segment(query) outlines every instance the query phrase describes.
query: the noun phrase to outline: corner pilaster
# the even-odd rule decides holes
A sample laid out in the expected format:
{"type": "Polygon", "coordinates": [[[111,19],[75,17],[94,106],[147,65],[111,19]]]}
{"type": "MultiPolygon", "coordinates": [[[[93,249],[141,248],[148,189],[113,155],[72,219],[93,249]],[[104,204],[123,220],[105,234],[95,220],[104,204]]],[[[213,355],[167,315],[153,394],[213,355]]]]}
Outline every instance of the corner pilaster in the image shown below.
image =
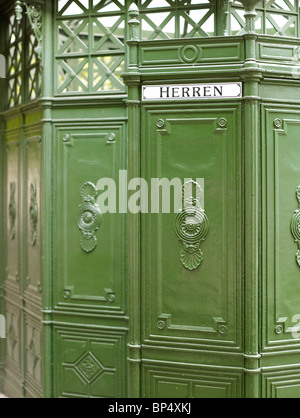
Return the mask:
{"type": "MultiPolygon", "coordinates": [[[[129,340],[128,344],[129,358],[129,390],[128,396],[131,398],[140,398],[141,362],[141,324],[140,313],[141,303],[140,272],[140,217],[134,214],[128,213],[128,284],[129,306],[129,340]]],[[[128,178],[141,178],[140,156],[141,152],[140,135],[140,82],[138,49],[139,35],[139,28],[140,24],[138,7],[133,3],[128,10],[128,19],[129,41],[127,42],[128,48],[128,59],[127,70],[123,77],[128,87],[128,98],[127,102],[128,114],[128,178]]]]}
{"type": "Polygon", "coordinates": [[[262,72],[259,68],[256,57],[257,34],[255,32],[256,7],[259,0],[238,0],[244,5],[246,23],[244,36],[246,54],[244,67],[240,72],[244,85],[244,176],[245,234],[245,278],[244,282],[245,296],[245,348],[244,352],[245,366],[245,398],[260,398],[260,378],[261,374],[260,361],[261,357],[260,350],[259,294],[260,268],[260,242],[259,238],[260,230],[260,166],[260,107],[259,86],[260,82],[263,77],[262,72]]]}
{"type": "Polygon", "coordinates": [[[53,28],[54,2],[48,0],[45,4],[43,24],[42,30],[44,39],[47,37],[47,45],[43,44],[42,58],[43,62],[42,98],[40,101],[43,112],[43,130],[41,172],[41,205],[41,215],[42,219],[41,223],[44,227],[41,233],[42,270],[41,271],[42,276],[43,306],[43,376],[44,398],[53,398],[53,353],[52,349],[53,343],[53,316],[52,311],[53,307],[52,303],[53,287],[53,267],[52,246],[53,236],[52,232],[53,228],[53,212],[52,208],[53,204],[52,195],[53,186],[52,182],[53,174],[53,142],[52,137],[53,133],[52,120],[52,102],[51,98],[53,95],[53,28]]]}

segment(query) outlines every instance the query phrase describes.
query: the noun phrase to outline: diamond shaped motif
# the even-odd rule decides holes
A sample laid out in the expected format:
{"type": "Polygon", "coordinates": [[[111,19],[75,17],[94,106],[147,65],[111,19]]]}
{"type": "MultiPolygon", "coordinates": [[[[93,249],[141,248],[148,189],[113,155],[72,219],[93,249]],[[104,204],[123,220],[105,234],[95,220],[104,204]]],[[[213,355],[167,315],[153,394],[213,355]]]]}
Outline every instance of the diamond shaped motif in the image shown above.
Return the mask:
{"type": "MultiPolygon", "coordinates": [[[[28,22],[24,26],[28,30],[23,30],[23,25],[17,22],[15,14],[11,14],[8,22],[7,59],[7,103],[8,107],[14,107],[26,101],[33,100],[41,95],[41,85],[40,60],[38,51],[39,44],[37,38],[28,22]]],[[[28,19],[26,13],[22,16],[24,20],[28,19]]]]}
{"type": "MultiPolygon", "coordinates": [[[[269,0],[264,2],[260,1],[257,7],[256,30],[259,33],[275,36],[286,36],[297,37],[299,34],[299,23],[296,15],[297,11],[297,7],[295,2],[290,0],[269,0]],[[275,12],[280,11],[280,14],[275,12]]],[[[239,3],[232,3],[230,6],[230,25],[229,32],[233,35],[239,35],[243,33],[245,25],[244,13],[243,8],[239,3]]]]}
{"type": "Polygon", "coordinates": [[[215,35],[215,7],[214,2],[196,1],[192,2],[176,0],[167,0],[163,1],[151,0],[139,0],[138,5],[141,17],[142,35],[144,40],[150,40],[176,38],[195,37],[206,37],[215,35]]]}
{"type": "Polygon", "coordinates": [[[75,92],[84,94],[108,91],[126,91],[121,76],[125,68],[125,8],[125,0],[60,0],[58,8],[58,32],[57,55],[58,77],[57,92],[61,94],[75,92]]]}
{"type": "Polygon", "coordinates": [[[12,322],[13,320],[13,318],[12,318],[10,327],[9,328],[8,333],[8,337],[11,347],[13,353],[15,348],[16,347],[17,341],[17,337],[15,329],[12,322]]]}
{"type": "Polygon", "coordinates": [[[28,349],[29,349],[29,353],[30,359],[34,370],[34,367],[35,369],[37,363],[39,359],[38,355],[38,351],[36,345],[35,339],[33,338],[30,343],[28,349]]]}
{"type": "Polygon", "coordinates": [[[104,369],[100,362],[96,359],[92,353],[88,353],[81,359],[80,359],[76,366],[77,371],[86,379],[89,384],[95,377],[100,375],[104,370],[104,369]]]}
{"type": "Polygon", "coordinates": [[[67,20],[59,22],[59,38],[58,53],[61,54],[84,53],[88,53],[88,43],[89,21],[86,19],[74,19],[72,20],[67,20]]]}
{"type": "Polygon", "coordinates": [[[22,47],[23,49],[22,40],[22,30],[21,25],[17,25],[16,18],[13,14],[9,20],[8,31],[9,35],[8,44],[8,52],[9,50],[8,59],[7,75],[8,81],[7,85],[8,89],[8,103],[9,107],[11,107],[20,104],[22,100],[21,88],[22,84],[21,75],[22,67],[21,63],[22,55],[22,47]]]}

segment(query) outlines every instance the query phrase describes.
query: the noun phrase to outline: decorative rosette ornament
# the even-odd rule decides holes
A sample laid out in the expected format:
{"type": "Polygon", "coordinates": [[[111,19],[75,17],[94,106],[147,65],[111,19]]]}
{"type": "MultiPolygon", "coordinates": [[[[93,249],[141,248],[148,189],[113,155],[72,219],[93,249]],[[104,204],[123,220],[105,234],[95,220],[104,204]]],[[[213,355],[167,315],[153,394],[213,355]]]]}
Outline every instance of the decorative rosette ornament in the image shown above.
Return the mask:
{"type": "Polygon", "coordinates": [[[296,197],[298,202],[299,207],[298,208],[295,212],[292,219],[291,226],[291,231],[294,238],[298,246],[298,250],[296,254],[296,261],[299,267],[300,267],[300,185],[297,189],[296,193],[296,197]]]}
{"type": "Polygon", "coordinates": [[[38,215],[37,194],[37,187],[35,182],[32,182],[31,185],[30,189],[31,199],[29,211],[30,224],[31,228],[32,236],[32,246],[35,246],[37,242],[37,233],[38,215]]]}
{"type": "Polygon", "coordinates": [[[11,240],[14,240],[15,238],[15,233],[16,213],[16,202],[15,200],[16,186],[15,182],[11,182],[10,185],[10,197],[9,210],[10,230],[10,236],[11,240]]]}
{"type": "Polygon", "coordinates": [[[201,207],[200,200],[203,194],[203,190],[199,184],[193,181],[192,181],[185,184],[183,188],[183,193],[184,209],[177,214],[175,221],[175,230],[179,240],[182,242],[183,248],[180,254],[181,262],[186,269],[193,271],[200,267],[203,261],[203,253],[200,247],[202,241],[204,241],[208,234],[209,228],[209,222],[204,210],[201,207]],[[192,195],[193,188],[196,189],[196,200],[192,195]]]}
{"type": "Polygon", "coordinates": [[[83,203],[79,207],[77,223],[79,228],[82,232],[83,236],[82,236],[80,244],[84,252],[91,253],[96,247],[98,242],[95,235],[96,231],[100,228],[102,220],[102,214],[100,209],[96,202],[98,195],[97,189],[95,185],[89,182],[86,182],[81,189],[81,196],[83,203]]]}

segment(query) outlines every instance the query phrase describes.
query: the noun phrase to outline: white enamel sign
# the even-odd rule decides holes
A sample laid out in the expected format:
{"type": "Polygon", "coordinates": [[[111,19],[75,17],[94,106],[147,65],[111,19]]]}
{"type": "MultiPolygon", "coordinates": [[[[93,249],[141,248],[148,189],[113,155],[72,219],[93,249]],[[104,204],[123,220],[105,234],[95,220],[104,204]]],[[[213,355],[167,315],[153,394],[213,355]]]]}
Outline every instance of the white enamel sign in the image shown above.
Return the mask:
{"type": "Polygon", "coordinates": [[[164,100],[192,100],[217,99],[238,98],[242,97],[242,83],[223,83],[213,84],[210,83],[206,84],[178,85],[167,85],[145,86],[143,88],[143,101],[164,100]]]}

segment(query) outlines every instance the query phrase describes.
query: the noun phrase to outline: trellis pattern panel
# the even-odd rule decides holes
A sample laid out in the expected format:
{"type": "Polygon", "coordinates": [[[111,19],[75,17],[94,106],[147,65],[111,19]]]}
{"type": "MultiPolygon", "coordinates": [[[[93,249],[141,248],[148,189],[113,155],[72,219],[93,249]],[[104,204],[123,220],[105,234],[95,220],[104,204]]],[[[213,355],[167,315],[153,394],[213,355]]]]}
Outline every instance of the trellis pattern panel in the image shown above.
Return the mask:
{"type": "MultiPolygon", "coordinates": [[[[279,36],[299,37],[299,0],[268,0],[266,1],[261,1],[257,7],[256,30],[257,33],[279,36]]],[[[229,21],[227,22],[229,34],[235,35],[239,35],[243,33],[245,25],[244,11],[243,7],[240,3],[236,2],[230,6],[230,12],[229,21]]]]}
{"type": "MultiPolygon", "coordinates": [[[[127,38],[126,29],[126,8],[130,3],[123,0],[114,0],[109,2],[102,0],[61,0],[57,2],[56,51],[56,78],[57,82],[56,93],[61,94],[77,93],[81,94],[126,92],[121,76],[125,69],[125,42],[127,38]]],[[[207,1],[169,0],[136,0],[140,11],[141,29],[141,39],[148,40],[197,37],[206,37],[215,35],[215,5],[207,1]]]]}
{"type": "Polygon", "coordinates": [[[9,18],[8,23],[6,57],[8,57],[7,62],[7,107],[10,108],[35,99],[41,96],[41,60],[38,53],[38,42],[25,13],[20,23],[17,21],[14,13],[9,18]]]}
{"type": "Polygon", "coordinates": [[[181,38],[204,37],[213,36],[215,33],[215,5],[205,0],[196,1],[180,0],[138,0],[138,5],[141,15],[142,39],[145,40],[181,38]]]}
{"type": "Polygon", "coordinates": [[[125,91],[125,87],[121,79],[121,75],[125,69],[125,47],[124,43],[125,35],[125,1],[113,1],[109,2],[101,0],[79,1],[64,0],[57,3],[57,36],[56,47],[57,69],[57,93],[89,93],[125,91]]]}
{"type": "Polygon", "coordinates": [[[27,27],[27,34],[26,38],[27,42],[26,59],[25,77],[26,83],[26,96],[27,101],[33,100],[41,96],[41,72],[40,59],[38,53],[38,41],[31,28],[32,27],[27,27]]]}
{"type": "MultiPolygon", "coordinates": [[[[57,2],[56,51],[56,94],[74,94],[117,93],[126,91],[121,75],[125,70],[126,57],[125,46],[127,40],[126,25],[127,8],[130,3],[123,0],[102,1],[96,0],[61,0],[57,2]]],[[[186,38],[204,38],[219,34],[240,35],[244,33],[245,23],[243,4],[226,2],[222,7],[218,4],[204,0],[136,0],[140,15],[140,40],[162,40],[186,38]]],[[[259,3],[257,10],[256,27],[257,33],[279,36],[286,36],[295,37],[299,36],[298,0],[269,0],[259,3]]]]}
{"type": "Polygon", "coordinates": [[[15,15],[11,15],[9,19],[8,28],[7,53],[8,60],[7,61],[7,75],[8,97],[8,107],[12,107],[21,104],[22,100],[22,61],[21,63],[23,46],[22,41],[22,26],[17,24],[15,15]]]}

